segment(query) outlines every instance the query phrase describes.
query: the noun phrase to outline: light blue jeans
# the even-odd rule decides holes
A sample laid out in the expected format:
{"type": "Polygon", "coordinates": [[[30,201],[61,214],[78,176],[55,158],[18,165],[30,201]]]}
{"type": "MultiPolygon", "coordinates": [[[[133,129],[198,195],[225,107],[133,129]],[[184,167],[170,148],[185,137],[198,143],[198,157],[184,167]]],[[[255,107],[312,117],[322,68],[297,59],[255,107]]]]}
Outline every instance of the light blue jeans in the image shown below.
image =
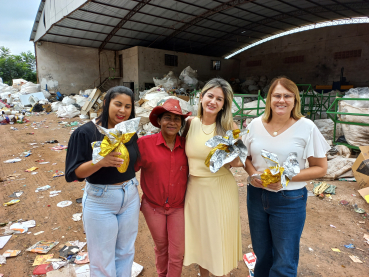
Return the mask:
{"type": "Polygon", "coordinates": [[[138,181],[134,178],[120,185],[103,185],[93,184],[86,182],[85,190],[82,201],[83,209],[83,222],[87,239],[87,244],[90,262],[90,277],[131,277],[131,270],[135,252],[134,245],[138,230],[138,224],[140,204],[139,194],[137,189],[138,181]]]}

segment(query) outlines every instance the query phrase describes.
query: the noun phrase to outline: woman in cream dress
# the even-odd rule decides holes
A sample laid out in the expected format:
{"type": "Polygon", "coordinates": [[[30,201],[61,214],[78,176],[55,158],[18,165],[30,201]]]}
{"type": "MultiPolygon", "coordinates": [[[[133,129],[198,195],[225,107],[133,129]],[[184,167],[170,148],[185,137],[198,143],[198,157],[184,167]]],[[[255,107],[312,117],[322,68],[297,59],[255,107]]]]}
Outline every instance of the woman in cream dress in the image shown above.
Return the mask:
{"type": "Polygon", "coordinates": [[[229,83],[222,79],[216,78],[209,81],[204,87],[201,93],[198,113],[197,117],[188,119],[183,136],[186,136],[186,153],[189,164],[189,178],[185,202],[185,250],[184,265],[188,266],[193,263],[199,264],[201,277],[209,276],[209,271],[216,276],[229,276],[230,271],[238,265],[238,261],[242,259],[242,250],[238,193],[238,189],[235,179],[229,170],[230,166],[242,166],[238,158],[230,164],[224,166],[214,174],[205,164],[205,160],[211,149],[204,145],[206,141],[216,135],[225,136],[225,131],[238,128],[233,121],[231,109],[232,105],[233,93],[229,83]]]}

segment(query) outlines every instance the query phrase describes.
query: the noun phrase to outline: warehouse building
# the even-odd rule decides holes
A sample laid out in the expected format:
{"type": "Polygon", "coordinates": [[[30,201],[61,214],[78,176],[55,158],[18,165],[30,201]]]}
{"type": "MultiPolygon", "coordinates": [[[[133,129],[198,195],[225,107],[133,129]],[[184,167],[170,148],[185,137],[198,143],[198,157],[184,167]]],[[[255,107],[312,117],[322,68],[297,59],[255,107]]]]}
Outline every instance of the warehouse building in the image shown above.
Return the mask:
{"type": "Polygon", "coordinates": [[[369,2],[362,0],[298,0],[294,1],[246,0],[242,1],[208,0],[195,1],[185,0],[143,0],[129,1],[107,0],[64,0],[58,1],[42,0],[35,20],[30,39],[35,45],[38,79],[42,87],[68,94],[78,93],[78,91],[98,86],[126,85],[138,92],[153,85],[153,77],[160,77],[172,70],[177,77],[184,67],[190,66],[197,71],[199,80],[205,81],[217,75],[229,80],[234,79],[244,80],[248,76],[265,75],[269,78],[281,75],[287,76],[297,83],[307,83],[315,85],[331,85],[340,81],[355,86],[369,86],[369,2]]]}

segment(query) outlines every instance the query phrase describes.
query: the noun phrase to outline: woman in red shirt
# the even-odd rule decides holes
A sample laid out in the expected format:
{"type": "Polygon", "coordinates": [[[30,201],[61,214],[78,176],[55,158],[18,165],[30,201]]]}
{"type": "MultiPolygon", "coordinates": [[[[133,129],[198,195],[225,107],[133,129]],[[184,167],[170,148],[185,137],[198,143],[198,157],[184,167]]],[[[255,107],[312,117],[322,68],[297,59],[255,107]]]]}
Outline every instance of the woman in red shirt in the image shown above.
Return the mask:
{"type": "Polygon", "coordinates": [[[156,264],[157,272],[159,277],[177,277],[181,276],[184,252],[184,202],[187,185],[187,180],[189,171],[187,158],[185,152],[185,138],[179,136],[178,133],[185,123],[185,118],[192,113],[183,114],[178,100],[174,99],[169,99],[161,106],[155,107],[150,114],[149,118],[151,123],[155,126],[161,129],[160,133],[139,138],[137,142],[141,155],[135,166],[136,171],[141,170],[140,184],[143,192],[141,208],[154,241],[155,245],[156,264]]]}

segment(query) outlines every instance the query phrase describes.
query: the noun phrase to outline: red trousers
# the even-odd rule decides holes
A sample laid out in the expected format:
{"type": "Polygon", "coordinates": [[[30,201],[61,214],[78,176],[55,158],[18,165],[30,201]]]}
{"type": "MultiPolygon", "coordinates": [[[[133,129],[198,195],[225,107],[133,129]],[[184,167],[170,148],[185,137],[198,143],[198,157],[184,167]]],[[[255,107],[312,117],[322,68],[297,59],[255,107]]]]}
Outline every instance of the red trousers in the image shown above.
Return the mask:
{"type": "Polygon", "coordinates": [[[180,277],[181,275],[184,255],[184,248],[185,244],[184,239],[184,208],[170,208],[166,211],[164,207],[154,208],[144,199],[141,205],[141,210],[143,213],[150,231],[155,244],[156,268],[159,277],[180,277]]]}

